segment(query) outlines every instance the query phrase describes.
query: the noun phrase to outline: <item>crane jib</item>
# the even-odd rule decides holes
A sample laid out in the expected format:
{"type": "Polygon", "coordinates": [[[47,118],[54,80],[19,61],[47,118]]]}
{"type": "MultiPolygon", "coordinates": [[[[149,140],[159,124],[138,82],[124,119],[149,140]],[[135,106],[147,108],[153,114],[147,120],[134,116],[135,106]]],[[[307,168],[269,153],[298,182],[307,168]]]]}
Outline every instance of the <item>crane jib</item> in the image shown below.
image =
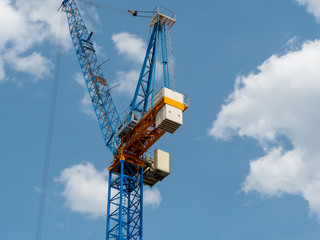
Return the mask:
{"type": "Polygon", "coordinates": [[[70,33],[82,72],[95,112],[106,146],[110,149],[113,154],[117,154],[117,149],[120,143],[120,139],[116,135],[116,131],[121,122],[119,115],[109,90],[107,82],[103,75],[95,52],[94,45],[91,39],[93,32],[89,34],[80,12],[74,0],[66,0],[62,2],[63,9],[67,15],[70,33]]]}

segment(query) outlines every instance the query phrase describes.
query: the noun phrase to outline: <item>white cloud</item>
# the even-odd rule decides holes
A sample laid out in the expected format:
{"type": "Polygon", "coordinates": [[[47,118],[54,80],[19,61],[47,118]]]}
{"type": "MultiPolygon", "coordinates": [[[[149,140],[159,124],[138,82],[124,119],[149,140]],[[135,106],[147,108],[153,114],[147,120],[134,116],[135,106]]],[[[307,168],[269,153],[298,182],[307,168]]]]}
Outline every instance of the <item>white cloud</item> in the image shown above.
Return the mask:
{"type": "Polygon", "coordinates": [[[295,36],[294,36],[288,40],[285,45],[286,51],[287,52],[292,51],[296,51],[300,49],[301,45],[300,40],[299,42],[299,37],[295,36]]]}
{"type": "Polygon", "coordinates": [[[80,111],[84,113],[94,119],[96,119],[96,117],[92,104],[88,91],[86,85],[85,81],[81,73],[78,73],[73,76],[73,77],[77,84],[78,84],[82,87],[83,91],[83,96],[80,103],[80,111]]]}
{"type": "Polygon", "coordinates": [[[307,11],[315,16],[318,21],[320,20],[320,1],[318,0],[296,0],[296,2],[297,2],[301,5],[306,5],[307,9],[307,11]]]}
{"type": "Polygon", "coordinates": [[[107,200],[108,184],[106,180],[106,174],[95,169],[95,167],[90,163],[86,163],[73,166],[62,171],[60,177],[56,180],[66,185],[62,194],[66,200],[66,206],[72,211],[84,214],[89,214],[93,218],[102,217],[106,215],[106,206],[107,200]]]}
{"type": "Polygon", "coordinates": [[[247,193],[254,191],[267,196],[278,196],[284,193],[301,195],[308,201],[311,212],[315,213],[320,218],[320,132],[318,124],[320,120],[320,113],[319,109],[320,97],[320,40],[305,42],[299,50],[292,51],[282,56],[273,55],[258,67],[257,73],[252,73],[247,76],[240,76],[236,79],[235,88],[226,101],[208,133],[216,138],[226,139],[234,135],[242,137],[250,137],[259,141],[265,152],[265,156],[250,162],[250,172],[242,186],[243,190],[247,193]],[[292,147],[286,147],[284,143],[289,141],[292,147]]]}
{"type": "Polygon", "coordinates": [[[85,6],[86,12],[81,12],[84,18],[85,20],[86,18],[86,24],[88,28],[92,31],[97,32],[102,31],[96,28],[97,25],[101,26],[101,20],[97,11],[96,12],[97,8],[94,7],[88,8],[88,5],[85,6]],[[92,23],[90,20],[90,19],[92,19],[92,23]],[[88,22],[89,21],[89,24],[88,22]]]}
{"type": "Polygon", "coordinates": [[[119,53],[125,56],[130,60],[136,63],[141,64],[143,61],[145,56],[146,46],[146,45],[142,39],[135,35],[127,32],[120,32],[122,33],[114,34],[112,35],[112,39],[115,45],[115,46],[119,53]]]}
{"type": "MultiPolygon", "coordinates": [[[[94,167],[92,163],[85,162],[65,169],[61,173],[59,177],[55,179],[56,181],[64,184],[64,189],[61,195],[66,199],[65,205],[72,211],[79,213],[88,215],[93,219],[106,216],[108,186],[108,182],[106,179],[106,172],[105,170],[101,172],[94,167]]],[[[157,188],[153,189],[148,189],[144,190],[144,205],[149,205],[155,208],[159,207],[162,199],[160,192],[157,188]]]]}
{"type": "MultiPolygon", "coordinates": [[[[127,60],[133,64],[131,70],[127,71],[117,71],[117,83],[120,83],[120,85],[117,89],[121,92],[126,94],[133,95],[138,81],[143,61],[145,57],[147,46],[143,40],[137,36],[133,34],[126,32],[120,32],[122,33],[113,34],[112,39],[119,54],[124,56],[127,60]]],[[[173,88],[175,88],[173,67],[174,61],[171,51],[171,46],[168,40],[168,51],[169,65],[170,77],[173,88]]],[[[156,65],[155,80],[157,84],[159,81],[163,80],[163,66],[159,59],[156,59],[156,65]]],[[[167,34],[170,35],[169,31],[167,34]]]]}
{"type": "Polygon", "coordinates": [[[0,55],[0,83],[5,81],[6,79],[7,81],[5,72],[4,67],[4,63],[2,58],[1,57],[0,55]]]}
{"type": "Polygon", "coordinates": [[[131,70],[127,72],[123,71],[118,71],[117,74],[117,82],[121,84],[116,88],[121,92],[125,92],[131,95],[133,94],[136,87],[140,72],[134,69],[131,70]]]}
{"type": "Polygon", "coordinates": [[[117,74],[117,83],[120,83],[120,85],[117,89],[121,92],[126,93],[132,96],[136,87],[140,72],[141,65],[145,57],[146,45],[142,39],[135,35],[127,32],[120,32],[122,33],[113,34],[112,39],[119,54],[123,55],[129,62],[133,63],[132,69],[128,71],[119,71],[115,74],[117,74]]]}
{"type": "Polygon", "coordinates": [[[144,192],[143,201],[145,205],[149,205],[155,208],[159,207],[160,203],[161,203],[162,199],[160,192],[157,188],[152,188],[154,189],[145,189],[144,192]]]}
{"type": "MultiPolygon", "coordinates": [[[[21,0],[2,0],[0,3],[0,31],[5,34],[0,34],[0,82],[3,81],[8,80],[8,76],[6,74],[6,68],[10,68],[15,71],[26,73],[32,76],[34,81],[49,75],[53,66],[52,62],[39,51],[39,46],[47,40],[45,44],[52,44],[56,45],[60,28],[60,21],[61,13],[57,12],[60,3],[55,0],[31,0],[27,1],[21,0]],[[38,50],[34,50],[36,46],[38,50]]],[[[70,43],[64,45],[70,48],[70,43]]],[[[64,32],[67,32],[66,27],[64,32]]],[[[67,37],[66,33],[64,36],[67,37]]]]}
{"type": "Polygon", "coordinates": [[[31,54],[25,57],[19,56],[18,52],[12,51],[9,52],[4,54],[4,59],[8,65],[9,64],[10,64],[11,68],[15,70],[16,71],[27,73],[34,76],[33,80],[34,82],[46,76],[50,75],[50,71],[53,67],[53,63],[48,59],[42,56],[42,54],[38,52],[34,52],[31,54]]]}
{"type": "Polygon", "coordinates": [[[277,195],[278,196],[282,195],[283,193],[298,194],[302,193],[301,190],[304,186],[307,170],[303,160],[304,155],[298,148],[291,151],[284,151],[282,147],[278,147],[271,150],[264,156],[250,163],[250,173],[247,177],[243,185],[243,190],[247,193],[251,191],[257,191],[269,196],[277,195]]]}

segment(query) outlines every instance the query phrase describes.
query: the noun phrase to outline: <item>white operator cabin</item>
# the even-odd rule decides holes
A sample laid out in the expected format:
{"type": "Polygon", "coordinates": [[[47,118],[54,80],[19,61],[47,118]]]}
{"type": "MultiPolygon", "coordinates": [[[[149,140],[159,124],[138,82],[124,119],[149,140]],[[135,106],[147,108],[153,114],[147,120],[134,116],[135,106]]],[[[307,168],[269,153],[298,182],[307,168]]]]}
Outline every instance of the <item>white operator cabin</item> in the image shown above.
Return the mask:
{"type": "MultiPolygon", "coordinates": [[[[180,109],[176,107],[169,104],[165,104],[156,115],[156,128],[158,128],[170,133],[174,133],[183,123],[183,111],[180,109]]],[[[155,104],[165,97],[171,100],[173,100],[179,103],[184,104],[184,95],[167,88],[162,88],[158,94],[156,95],[154,100],[155,104]]]]}

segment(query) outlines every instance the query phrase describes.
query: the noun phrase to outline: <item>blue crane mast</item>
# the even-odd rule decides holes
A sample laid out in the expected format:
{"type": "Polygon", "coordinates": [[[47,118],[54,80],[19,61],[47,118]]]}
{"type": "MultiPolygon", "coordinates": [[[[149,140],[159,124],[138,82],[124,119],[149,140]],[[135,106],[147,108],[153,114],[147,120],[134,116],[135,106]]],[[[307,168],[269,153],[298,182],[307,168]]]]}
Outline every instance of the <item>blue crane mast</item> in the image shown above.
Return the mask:
{"type": "MultiPolygon", "coordinates": [[[[154,102],[155,88],[155,77],[156,61],[157,51],[159,43],[159,38],[161,35],[161,44],[162,56],[163,60],[162,63],[163,67],[164,85],[165,87],[170,88],[168,65],[167,49],[166,42],[166,25],[159,21],[160,22],[152,23],[153,27],[147,50],[138,81],[137,87],[131,104],[131,112],[136,111],[140,112],[145,113],[152,107],[154,102]],[[150,97],[152,98],[150,103],[149,101],[150,97]]],[[[137,16],[138,12],[134,11],[136,12],[130,12],[135,16],[137,16]]],[[[172,26],[175,22],[171,21],[170,26],[172,26]]],[[[155,8],[159,11],[159,7],[155,8]]]]}
{"type": "MultiPolygon", "coordinates": [[[[93,32],[89,33],[75,0],[63,0],[61,9],[66,12],[70,33],[78,59],[101,130],[106,145],[113,154],[113,160],[109,169],[108,205],[106,235],[107,240],[115,239],[120,240],[143,240],[142,226],[143,222],[143,185],[152,186],[169,175],[170,156],[166,152],[156,149],[154,158],[147,156],[146,151],[166,132],[173,133],[182,123],[182,112],[189,108],[184,95],[171,90],[168,64],[167,43],[166,29],[171,27],[175,22],[175,15],[170,12],[167,16],[159,6],[153,12],[143,12],[149,14],[152,19],[152,32],[133,99],[131,103],[129,112],[122,122],[111,95],[107,80],[104,77],[96,55],[92,38],[93,32]],[[161,51],[163,71],[163,88],[156,95],[155,77],[158,46],[161,47],[161,51]]],[[[128,11],[135,17],[141,13],[128,11]]]]}

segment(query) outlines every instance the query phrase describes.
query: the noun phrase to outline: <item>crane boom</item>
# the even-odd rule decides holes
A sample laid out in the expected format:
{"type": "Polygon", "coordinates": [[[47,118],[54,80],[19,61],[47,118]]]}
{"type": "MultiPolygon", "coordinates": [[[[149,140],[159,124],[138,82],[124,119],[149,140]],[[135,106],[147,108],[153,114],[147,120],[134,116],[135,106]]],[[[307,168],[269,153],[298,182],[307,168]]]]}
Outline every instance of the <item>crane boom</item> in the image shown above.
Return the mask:
{"type": "Polygon", "coordinates": [[[93,42],[91,38],[93,33],[89,33],[84,21],[74,0],[64,0],[62,4],[63,8],[67,15],[68,23],[71,36],[73,43],[79,62],[89,93],[99,124],[106,146],[110,149],[113,154],[117,154],[117,150],[121,140],[116,136],[116,131],[121,122],[119,115],[113,100],[106,80],[100,67],[95,51],[93,42]]]}

